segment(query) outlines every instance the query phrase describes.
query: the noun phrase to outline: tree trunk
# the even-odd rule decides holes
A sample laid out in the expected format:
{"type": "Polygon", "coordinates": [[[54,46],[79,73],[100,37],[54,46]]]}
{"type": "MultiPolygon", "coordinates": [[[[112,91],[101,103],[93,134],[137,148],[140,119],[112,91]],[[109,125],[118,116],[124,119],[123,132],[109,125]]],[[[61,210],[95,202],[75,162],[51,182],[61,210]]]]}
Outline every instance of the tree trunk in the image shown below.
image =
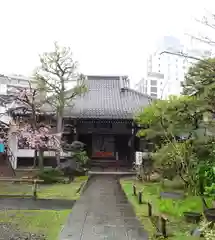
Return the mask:
{"type": "Polygon", "coordinates": [[[38,151],[36,149],[34,152],[34,157],[33,168],[36,168],[37,162],[37,155],[38,151]]]}
{"type": "Polygon", "coordinates": [[[69,175],[69,181],[67,182],[72,183],[70,182],[74,181],[74,175],[69,175]]]}
{"type": "Polygon", "coordinates": [[[44,169],[44,164],[43,159],[44,161],[43,156],[43,151],[41,150],[37,151],[39,152],[39,169],[42,170],[44,169]]]}
{"type": "Polygon", "coordinates": [[[61,133],[62,132],[63,118],[61,113],[59,113],[57,117],[57,127],[56,131],[57,129],[57,133],[61,133]]]}
{"type": "MultiPolygon", "coordinates": [[[[57,133],[62,133],[63,129],[62,130],[63,126],[63,114],[61,110],[59,110],[57,118],[57,130],[56,128],[57,133]]],[[[61,165],[60,164],[60,150],[62,149],[60,149],[56,151],[56,158],[57,166],[61,165]]],[[[61,136],[59,140],[61,141],[61,136]]]]}
{"type": "Polygon", "coordinates": [[[60,155],[60,151],[58,150],[57,149],[56,154],[55,152],[57,166],[60,166],[60,160],[61,156],[60,155]]]}

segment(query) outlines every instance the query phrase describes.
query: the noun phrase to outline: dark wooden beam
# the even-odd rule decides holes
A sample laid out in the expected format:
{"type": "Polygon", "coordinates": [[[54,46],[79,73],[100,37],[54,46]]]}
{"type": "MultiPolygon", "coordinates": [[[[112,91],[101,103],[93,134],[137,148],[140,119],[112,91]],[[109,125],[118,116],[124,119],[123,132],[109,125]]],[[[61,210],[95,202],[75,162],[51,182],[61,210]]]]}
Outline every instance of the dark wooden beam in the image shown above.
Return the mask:
{"type": "Polygon", "coordinates": [[[130,142],[131,140],[130,153],[130,163],[133,163],[135,156],[135,144],[134,146],[135,142],[135,138],[136,134],[134,123],[132,123],[131,135],[131,139],[130,142]]]}

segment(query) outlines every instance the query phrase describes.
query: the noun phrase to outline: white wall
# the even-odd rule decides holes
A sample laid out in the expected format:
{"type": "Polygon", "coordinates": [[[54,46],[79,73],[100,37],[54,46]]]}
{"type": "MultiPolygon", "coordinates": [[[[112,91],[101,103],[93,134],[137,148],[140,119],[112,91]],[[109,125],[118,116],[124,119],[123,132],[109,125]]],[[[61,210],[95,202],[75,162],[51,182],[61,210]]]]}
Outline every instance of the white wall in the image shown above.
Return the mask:
{"type": "Polygon", "coordinates": [[[1,95],[7,94],[7,85],[2,83],[0,83],[0,94],[3,94],[1,95]]]}
{"type": "MultiPolygon", "coordinates": [[[[34,158],[35,150],[31,149],[18,149],[18,143],[17,136],[14,134],[9,134],[8,139],[8,145],[14,157],[15,158],[11,159],[11,164],[14,169],[18,168],[17,167],[17,159],[18,157],[23,158],[34,158]]],[[[54,157],[55,155],[55,151],[44,151],[44,156],[47,157],[54,157]]],[[[61,152],[60,156],[69,156],[69,153],[61,152]]]]}

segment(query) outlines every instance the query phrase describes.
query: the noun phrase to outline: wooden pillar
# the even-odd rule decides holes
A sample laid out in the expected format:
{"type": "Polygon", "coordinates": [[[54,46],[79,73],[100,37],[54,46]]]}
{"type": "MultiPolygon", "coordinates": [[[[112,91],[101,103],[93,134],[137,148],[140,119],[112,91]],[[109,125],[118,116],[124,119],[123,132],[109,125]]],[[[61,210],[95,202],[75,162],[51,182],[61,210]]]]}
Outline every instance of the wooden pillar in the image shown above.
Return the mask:
{"type": "Polygon", "coordinates": [[[130,162],[131,166],[132,164],[135,159],[135,147],[134,142],[135,144],[134,140],[135,142],[135,133],[136,135],[133,122],[132,123],[131,135],[130,144],[130,162]]]}

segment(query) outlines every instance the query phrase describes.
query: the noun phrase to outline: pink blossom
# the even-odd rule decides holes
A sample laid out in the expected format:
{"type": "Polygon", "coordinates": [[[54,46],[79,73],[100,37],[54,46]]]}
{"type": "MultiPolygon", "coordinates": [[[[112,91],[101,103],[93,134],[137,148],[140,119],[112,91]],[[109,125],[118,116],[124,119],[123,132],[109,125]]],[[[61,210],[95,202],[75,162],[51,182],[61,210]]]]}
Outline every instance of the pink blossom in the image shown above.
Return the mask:
{"type": "Polygon", "coordinates": [[[27,124],[20,128],[19,127],[18,135],[19,147],[34,149],[38,149],[36,150],[43,149],[47,149],[58,150],[60,147],[60,142],[57,137],[53,134],[50,134],[48,127],[40,127],[39,129],[33,130],[33,128],[28,124],[27,124]]]}
{"type": "MultiPolygon", "coordinates": [[[[59,136],[52,133],[51,132],[51,128],[49,125],[45,125],[41,126],[40,125],[37,121],[32,114],[29,118],[29,122],[33,122],[35,124],[25,123],[23,121],[19,121],[18,125],[18,129],[16,131],[17,137],[18,135],[18,143],[20,148],[40,149],[59,150],[60,148],[60,140],[59,136]]],[[[29,111],[33,113],[33,110],[35,113],[41,104],[40,99],[41,98],[37,98],[38,95],[35,89],[29,88],[17,91],[17,99],[19,103],[20,105],[20,103],[25,107],[27,107],[29,111]]]]}

